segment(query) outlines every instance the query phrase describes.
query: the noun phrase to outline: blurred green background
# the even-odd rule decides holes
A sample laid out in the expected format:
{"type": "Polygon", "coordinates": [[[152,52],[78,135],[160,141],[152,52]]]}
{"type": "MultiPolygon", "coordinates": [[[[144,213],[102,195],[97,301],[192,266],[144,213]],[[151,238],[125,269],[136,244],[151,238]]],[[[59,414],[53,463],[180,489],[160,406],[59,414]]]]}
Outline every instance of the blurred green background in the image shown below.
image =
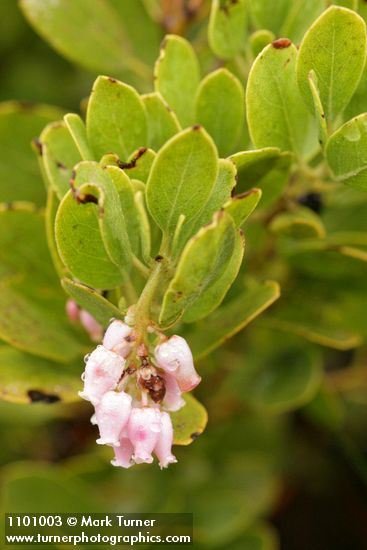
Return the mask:
{"type": "MultiPolygon", "coordinates": [[[[320,339],[279,331],[272,318],[260,319],[197,366],[204,379],[196,394],[209,410],[209,423],[205,433],[189,447],[176,447],[178,464],[162,472],[156,467],[139,466],[126,471],[111,468],[109,450],[95,445],[96,431],[90,424],[91,407],[84,403],[72,405],[34,403],[29,406],[0,401],[1,444],[0,449],[1,472],[0,476],[2,511],[7,512],[51,511],[146,512],[193,512],[196,529],[195,548],[213,548],[253,550],[364,550],[367,546],[367,378],[365,347],[345,349],[341,346],[319,346],[320,339]]],[[[16,100],[19,113],[32,112],[32,102],[57,106],[68,111],[78,111],[99,71],[83,69],[60,56],[32,30],[15,0],[0,0],[0,101],[16,100]]],[[[140,56],[151,66],[158,53],[159,42],[165,31],[183,33],[195,43],[204,69],[217,66],[205,43],[207,18],[210,2],[141,2],[151,17],[157,13],[156,34],[143,53],[145,36],[140,37],[140,56]]],[[[42,185],[35,191],[29,182],[41,180],[29,143],[54,116],[44,113],[27,125],[10,128],[0,124],[0,186],[6,187],[12,177],[24,180],[24,199],[44,204],[42,185]]],[[[294,269],[284,300],[296,289],[296,301],[321,291],[326,300],[336,292],[331,282],[322,275],[322,261],[316,276],[313,261],[294,269]]],[[[275,278],[284,276],[284,264],[273,262],[271,268],[256,264],[255,247],[262,244],[264,229],[254,223],[247,234],[253,273],[262,270],[275,278]]],[[[362,269],[350,258],[345,258],[337,264],[351,287],[362,269]]],[[[153,83],[122,71],[116,75],[136,85],[143,91],[153,83]]],[[[359,324],[366,326],[364,303],[358,317],[359,324]]],[[[340,311],[330,307],[329,315],[338,323],[340,311]]],[[[0,379],[8,384],[12,374],[7,371],[0,379]]],[[[342,299],[352,301],[346,286],[342,299]]],[[[20,198],[10,190],[7,195],[12,201],[20,198]]],[[[365,218],[366,201],[362,202],[361,220],[365,218]]],[[[329,253],[328,268],[332,270],[333,254],[329,253]]],[[[349,191],[349,204],[353,204],[354,192],[349,191]]],[[[319,316],[317,305],[310,322],[319,316]]],[[[115,9],[125,0],[113,0],[115,9]]],[[[139,24],[130,32],[139,34],[139,24]]],[[[329,212],[330,226],[335,218],[329,212]]]]}

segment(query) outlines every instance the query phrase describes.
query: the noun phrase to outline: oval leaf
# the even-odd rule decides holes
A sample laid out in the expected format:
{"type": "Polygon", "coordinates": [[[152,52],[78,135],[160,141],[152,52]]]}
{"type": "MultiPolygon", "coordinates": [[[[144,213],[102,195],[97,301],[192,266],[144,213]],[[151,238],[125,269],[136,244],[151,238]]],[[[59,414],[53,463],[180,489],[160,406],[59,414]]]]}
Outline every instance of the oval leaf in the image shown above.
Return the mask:
{"type": "Polygon", "coordinates": [[[130,86],[110,77],[100,76],[94,83],[89,101],[87,111],[87,130],[88,142],[98,159],[104,155],[111,152],[116,154],[125,161],[133,151],[140,147],[145,147],[147,142],[147,125],[145,109],[138,93],[130,86]]]}
{"type": "Polygon", "coordinates": [[[234,3],[233,0],[213,0],[211,6],[211,10],[208,29],[208,38],[210,46],[214,53],[219,57],[223,59],[229,59],[233,57],[243,49],[245,45],[245,37],[247,25],[247,17],[246,4],[245,0],[236,0],[234,3]]]}
{"type": "Polygon", "coordinates": [[[313,69],[317,79],[321,102],[325,110],[326,118],[332,120],[346,107],[358,85],[366,62],[366,27],[363,19],[354,12],[348,9],[336,6],[332,6],[318,18],[305,35],[300,48],[297,65],[297,77],[300,90],[312,113],[314,108],[312,95],[308,81],[308,75],[313,69]]]}
{"type": "Polygon", "coordinates": [[[45,0],[41,2],[37,0],[21,0],[20,4],[24,14],[30,23],[42,37],[46,40],[62,55],[93,72],[120,72],[127,69],[133,69],[136,63],[136,71],[141,67],[142,63],[131,54],[131,43],[118,15],[105,0],[80,0],[73,2],[66,0],[45,0]]]}
{"type": "Polygon", "coordinates": [[[247,117],[250,134],[253,142],[257,148],[277,146],[284,151],[294,151],[298,156],[302,156],[318,147],[312,119],[303,104],[298,89],[295,72],[297,53],[296,47],[287,39],[281,39],[267,46],[254,62],[249,75],[246,94],[247,117]]]}
{"type": "Polygon", "coordinates": [[[155,79],[155,90],[161,93],[164,98],[177,116],[183,128],[194,123],[194,106],[195,96],[199,82],[200,74],[199,64],[195,53],[189,42],[179,36],[169,35],[165,37],[160,51],[160,55],[155,65],[154,73],[155,79]]]}
{"type": "Polygon", "coordinates": [[[201,209],[209,197],[217,176],[218,166],[216,149],[211,139],[203,129],[195,126],[182,132],[168,141],[158,154],[153,164],[147,184],[147,204],[152,216],[160,228],[168,233],[174,233],[180,215],[184,215],[187,221],[192,219],[201,209]]]}
{"type": "Polygon", "coordinates": [[[124,278],[121,271],[111,260],[106,251],[100,232],[97,205],[90,202],[85,204],[77,203],[71,191],[66,194],[59,207],[56,218],[55,228],[58,250],[63,261],[75,278],[90,286],[100,289],[110,289],[114,288],[123,282],[124,278]]]}
{"type": "Polygon", "coordinates": [[[201,82],[196,99],[196,120],[204,126],[215,142],[220,155],[224,157],[229,155],[238,141],[244,122],[244,110],[245,98],[243,86],[239,80],[226,69],[219,69],[211,73],[201,82]]]}
{"type": "Polygon", "coordinates": [[[165,142],[181,130],[180,125],[175,114],[164,100],[162,96],[157,92],[143,95],[142,98],[146,110],[148,123],[148,144],[154,151],[158,151],[163,146],[165,142]]]}

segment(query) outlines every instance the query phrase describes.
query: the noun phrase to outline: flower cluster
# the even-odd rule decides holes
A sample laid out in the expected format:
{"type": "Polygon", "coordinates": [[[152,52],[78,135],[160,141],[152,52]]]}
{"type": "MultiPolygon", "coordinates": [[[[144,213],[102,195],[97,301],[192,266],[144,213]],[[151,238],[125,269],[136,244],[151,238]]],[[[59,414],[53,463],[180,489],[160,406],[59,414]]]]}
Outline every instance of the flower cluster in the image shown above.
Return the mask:
{"type": "Polygon", "coordinates": [[[102,344],[86,357],[86,366],[82,377],[84,388],[79,395],[92,403],[96,411],[90,420],[99,427],[100,436],[96,443],[113,447],[115,455],[112,465],[128,468],[135,463],[153,463],[152,452],[158,458],[160,467],[164,468],[177,461],[171,450],[173,439],[173,428],[169,412],[177,411],[186,404],[181,393],[189,391],[198,385],[201,379],[195,370],[190,349],[184,338],[177,336],[162,339],[151,355],[147,349],[147,345],[141,342],[131,326],[119,320],[113,320],[105,333],[102,344]]]}

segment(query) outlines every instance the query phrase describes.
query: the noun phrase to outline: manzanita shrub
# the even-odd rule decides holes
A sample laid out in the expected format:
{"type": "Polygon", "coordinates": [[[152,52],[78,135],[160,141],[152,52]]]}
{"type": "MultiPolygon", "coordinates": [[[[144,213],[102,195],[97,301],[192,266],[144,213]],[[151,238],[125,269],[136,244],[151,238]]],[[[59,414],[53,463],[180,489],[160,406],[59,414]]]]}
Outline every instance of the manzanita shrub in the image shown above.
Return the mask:
{"type": "MultiPolygon", "coordinates": [[[[116,453],[115,464],[128,467],[132,462],[151,462],[154,449],[163,467],[176,460],[170,450],[173,441],[185,444],[202,432],[206,423],[206,412],[189,393],[201,380],[194,368],[192,352],[184,337],[189,326],[213,313],[220,305],[239,271],[244,254],[244,239],[241,228],[261,198],[261,190],[256,188],[236,195],[236,162],[230,158],[219,158],[218,149],[230,154],[239,138],[244,118],[244,89],[239,80],[226,69],[219,69],[199,83],[199,65],[192,47],[181,37],[167,35],[155,67],[156,91],[140,96],[134,88],[111,77],[101,76],[97,78],[88,101],[85,124],[77,114],[67,114],[62,121],[49,123],[34,144],[48,188],[47,218],[49,243],[64,289],[71,299],[66,305],[70,321],[80,320],[94,340],[107,328],[103,341],[92,354],[87,356],[82,396],[96,406],[93,421],[99,425],[100,441],[113,445],[116,453]],[[223,94],[236,111],[225,127],[209,132],[222,105],[223,94]],[[178,88],[175,83],[179,67],[186,68],[179,76],[178,88]],[[173,429],[168,411],[172,411],[173,429]]],[[[276,285],[267,283],[255,290],[261,302],[254,307],[246,296],[255,313],[273,300],[277,293],[276,285]]]]}
{"type": "Polygon", "coordinates": [[[161,2],[103,0],[21,0],[21,8],[32,25],[57,51],[98,75],[79,115],[48,107],[3,103],[0,113],[0,139],[7,156],[2,168],[0,227],[0,302],[4,314],[0,320],[1,397],[18,402],[78,400],[78,392],[96,408],[91,421],[99,425],[99,443],[114,447],[114,465],[129,467],[134,463],[151,462],[155,453],[162,468],[176,461],[170,445],[188,445],[202,433],[207,423],[206,409],[190,392],[199,384],[216,419],[239,410],[274,416],[303,406],[308,417],[332,430],[343,430],[344,415],[339,395],[348,400],[354,384],[333,383],[323,369],[347,350],[358,350],[347,359],[354,370],[365,360],[367,227],[367,141],[366,4],[360,1],[328,2],[321,0],[218,0],[198,2],[192,13],[161,2]],[[38,209],[45,201],[30,149],[17,150],[14,144],[31,140],[47,190],[46,211],[38,209]],[[172,33],[163,37],[162,25],[169,29],[172,24],[190,40],[172,33]],[[261,313],[253,327],[225,344],[261,313]],[[85,355],[84,388],[80,379],[85,355]]]}

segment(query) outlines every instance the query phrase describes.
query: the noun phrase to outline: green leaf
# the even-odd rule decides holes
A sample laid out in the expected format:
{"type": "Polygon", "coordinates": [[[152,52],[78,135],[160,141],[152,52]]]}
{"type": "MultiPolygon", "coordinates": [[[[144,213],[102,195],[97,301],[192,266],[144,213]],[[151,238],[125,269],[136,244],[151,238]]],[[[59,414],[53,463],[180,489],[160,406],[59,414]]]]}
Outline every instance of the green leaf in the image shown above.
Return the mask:
{"type": "Polygon", "coordinates": [[[123,282],[124,277],[121,271],[111,260],[106,251],[101,235],[99,225],[98,207],[91,202],[84,204],[77,202],[73,196],[72,191],[69,191],[61,202],[57,214],[55,228],[57,245],[61,258],[74,277],[88,285],[100,289],[112,289],[119,285],[123,282]]]}
{"type": "Polygon", "coordinates": [[[275,36],[273,32],[265,29],[259,30],[254,32],[250,37],[250,42],[253,55],[256,58],[265,47],[275,40],[275,36]]]}
{"type": "Polygon", "coordinates": [[[244,120],[245,95],[243,87],[240,81],[231,73],[226,69],[222,68],[209,74],[201,83],[198,92],[196,100],[196,120],[204,126],[215,142],[217,146],[219,154],[224,157],[231,153],[239,139],[244,120]]]}
{"type": "Polygon", "coordinates": [[[326,156],[328,164],[332,171],[336,179],[358,189],[365,191],[367,190],[367,160],[363,153],[367,144],[367,114],[361,114],[346,123],[338,129],[335,133],[331,135],[326,145],[326,156]]]}
{"type": "Polygon", "coordinates": [[[236,232],[235,241],[232,257],[229,259],[224,271],[218,279],[202,292],[198,299],[191,305],[189,305],[184,314],[183,321],[187,323],[191,323],[207,316],[220,305],[232,284],[236,278],[240,269],[243,258],[245,242],[243,236],[240,232],[236,232]]]}
{"type": "Polygon", "coordinates": [[[83,161],[77,165],[75,169],[74,190],[76,200],[80,202],[98,202],[98,217],[102,238],[107,252],[114,263],[123,271],[128,270],[131,259],[131,250],[126,225],[121,206],[119,193],[120,189],[117,188],[115,182],[111,178],[107,170],[102,168],[98,163],[89,161],[83,161]]]}
{"type": "Polygon", "coordinates": [[[300,48],[297,65],[297,77],[300,90],[312,113],[314,109],[312,94],[308,82],[309,71],[314,70],[317,78],[321,102],[325,110],[326,118],[331,121],[347,106],[359,83],[366,61],[366,27],[363,19],[354,12],[342,7],[332,6],[318,18],[305,35],[300,48]]]}
{"type": "Polygon", "coordinates": [[[99,75],[93,86],[87,109],[87,131],[88,141],[97,158],[111,152],[116,154],[125,161],[137,148],[146,146],[147,138],[147,123],[145,109],[140,97],[134,88],[113,78],[99,75]]]}
{"type": "Polygon", "coordinates": [[[70,113],[64,116],[64,121],[68,129],[81,156],[82,160],[94,160],[94,156],[90,150],[87,138],[86,128],[84,123],[78,114],[70,113]]]}
{"type": "Polygon", "coordinates": [[[60,200],[70,188],[70,180],[73,168],[81,159],[80,154],[64,122],[62,121],[48,124],[39,137],[42,149],[42,160],[45,174],[49,184],[56,193],[60,200]]]}
{"type": "Polygon", "coordinates": [[[50,260],[44,229],[44,217],[29,208],[14,208],[0,211],[0,306],[2,313],[0,317],[0,338],[20,350],[42,357],[61,362],[68,362],[83,353],[83,339],[73,329],[67,319],[65,312],[65,298],[59,287],[57,278],[50,260]]]}
{"type": "Polygon", "coordinates": [[[190,327],[185,330],[184,335],[188,340],[195,359],[198,360],[204,357],[239,332],[256,317],[272,304],[280,295],[279,285],[271,280],[263,283],[250,286],[235,298],[219,308],[207,318],[190,327]]]}
{"type": "Polygon", "coordinates": [[[194,123],[194,108],[195,96],[199,83],[200,73],[199,64],[195,53],[189,42],[179,36],[169,35],[165,37],[161,48],[159,57],[155,65],[154,73],[155,81],[155,90],[161,93],[163,97],[176,114],[183,128],[194,123]]]}
{"type": "Polygon", "coordinates": [[[192,219],[201,209],[209,197],[217,176],[218,166],[216,149],[210,137],[200,126],[195,126],[180,133],[169,140],[159,152],[153,164],[147,184],[147,202],[149,210],[153,218],[161,229],[169,234],[173,234],[180,216],[184,215],[187,221],[192,219]]]}
{"type": "Polygon", "coordinates": [[[108,326],[112,318],[123,319],[123,315],[118,308],[95,291],[89,287],[66,278],[61,281],[63,288],[72,299],[79,304],[79,306],[86,310],[104,327],[108,326]]]}
{"type": "Polygon", "coordinates": [[[285,236],[297,239],[301,239],[324,238],[326,233],[321,218],[309,208],[297,207],[294,210],[282,213],[275,217],[270,224],[270,228],[274,233],[285,236]]]}
{"type": "Polygon", "coordinates": [[[253,151],[244,151],[234,154],[230,158],[237,168],[238,182],[235,190],[241,192],[245,192],[250,190],[254,184],[261,189],[262,193],[261,207],[267,207],[283,193],[284,189],[288,182],[288,175],[293,158],[290,153],[281,153],[279,148],[270,147],[253,151]]]}
{"type": "Polygon", "coordinates": [[[168,105],[163,98],[158,92],[154,92],[141,96],[146,110],[148,123],[148,144],[154,151],[158,151],[165,143],[169,139],[181,130],[180,125],[175,114],[168,105]]]}
{"type": "Polygon", "coordinates": [[[236,195],[229,201],[224,205],[224,210],[231,215],[234,221],[236,228],[240,228],[255,209],[261,198],[262,193],[260,189],[254,188],[249,191],[239,195],[236,195]]]}
{"type": "Polygon", "coordinates": [[[184,224],[180,231],[177,246],[174,251],[177,255],[190,237],[198,232],[201,228],[212,220],[213,214],[221,209],[231,196],[231,193],[236,184],[236,169],[234,163],[228,159],[219,159],[218,166],[218,174],[210,195],[198,214],[190,221],[184,224]]]}
{"type": "Polygon", "coordinates": [[[203,405],[197,401],[193,395],[189,394],[183,396],[186,403],[185,406],[178,411],[171,413],[171,417],[174,431],[174,445],[189,445],[202,434],[206,426],[208,418],[207,412],[203,405]]]}
{"type": "Polygon", "coordinates": [[[45,0],[41,2],[37,0],[21,0],[20,4],[23,12],[29,22],[41,36],[53,46],[60,54],[93,72],[103,72],[120,73],[127,69],[141,73],[146,77],[147,67],[132,53],[132,46],[127,31],[118,15],[108,2],[101,0],[78,0],[78,2],[71,2],[67,0],[45,0]],[[83,36],[81,40],[81,31],[83,36]]]}
{"type": "Polygon", "coordinates": [[[58,109],[45,105],[32,105],[14,101],[0,103],[0,202],[9,202],[22,200],[33,202],[38,205],[43,205],[46,197],[44,187],[35,156],[31,148],[31,140],[38,136],[46,124],[63,115],[58,109]]]}
{"type": "Polygon", "coordinates": [[[135,255],[139,255],[141,251],[141,220],[140,215],[141,213],[136,204],[135,199],[135,190],[133,185],[129,178],[124,171],[117,167],[111,166],[107,167],[107,171],[114,184],[119,196],[120,205],[121,205],[122,216],[125,221],[127,237],[130,243],[131,248],[135,255]]]}
{"type": "Polygon", "coordinates": [[[297,49],[288,39],[281,39],[267,46],[254,62],[249,75],[246,94],[247,118],[251,138],[257,148],[277,146],[284,151],[292,151],[299,156],[304,156],[314,151],[317,145],[313,122],[302,102],[296,80],[296,67],[297,49]]]}
{"type": "Polygon", "coordinates": [[[308,76],[309,80],[309,84],[314,104],[314,112],[318,126],[319,134],[319,142],[323,150],[328,138],[328,132],[326,120],[324,110],[320,98],[316,74],[312,69],[308,76]]]}
{"type": "Polygon", "coordinates": [[[322,366],[319,354],[314,350],[290,345],[286,348],[275,350],[263,357],[263,368],[255,372],[243,389],[243,396],[253,408],[269,414],[281,414],[298,408],[309,402],[314,396],[320,387],[322,379],[322,366]]]}
{"type": "Polygon", "coordinates": [[[58,401],[67,402],[74,402],[78,400],[78,395],[77,393],[81,386],[80,377],[74,366],[64,365],[62,367],[58,364],[45,359],[27,354],[7,346],[0,346],[0,399],[11,402],[17,403],[28,404],[32,403],[32,398],[41,402],[48,403],[53,403],[58,401]]]}
{"type": "Polygon", "coordinates": [[[247,17],[246,4],[245,0],[237,0],[235,3],[231,0],[212,0],[208,31],[208,38],[210,47],[219,58],[228,59],[232,58],[244,48],[245,44],[245,38],[247,27],[247,17]]]}
{"type": "Polygon", "coordinates": [[[236,234],[233,221],[229,215],[221,212],[214,216],[213,222],[200,230],[187,244],[180,258],[174,277],[170,283],[164,297],[159,321],[162,326],[171,326],[183,315],[185,311],[197,301],[204,299],[204,309],[212,310],[203,295],[211,286],[216,284],[223,274],[234,253],[236,241],[236,234]]]}

